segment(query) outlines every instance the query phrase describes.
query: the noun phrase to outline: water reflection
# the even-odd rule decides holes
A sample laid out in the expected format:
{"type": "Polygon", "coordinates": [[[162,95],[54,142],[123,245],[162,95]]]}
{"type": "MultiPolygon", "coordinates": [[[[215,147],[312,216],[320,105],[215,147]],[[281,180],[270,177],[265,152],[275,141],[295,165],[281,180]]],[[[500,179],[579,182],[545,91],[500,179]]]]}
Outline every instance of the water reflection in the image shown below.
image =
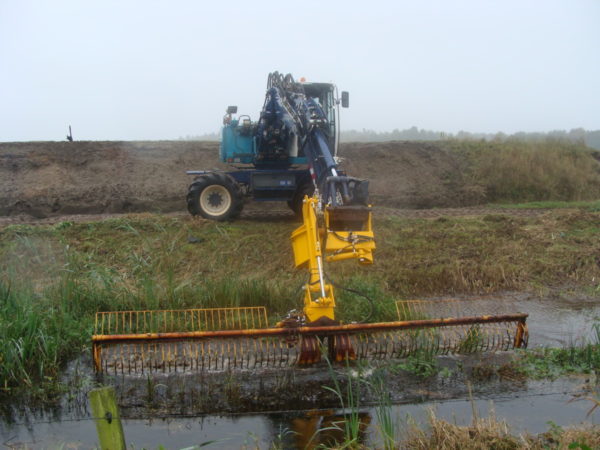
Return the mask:
{"type": "Polygon", "coordinates": [[[366,445],[368,437],[368,431],[372,418],[369,412],[364,411],[347,414],[337,414],[332,410],[316,410],[298,414],[270,415],[274,428],[279,432],[274,432],[284,449],[312,449],[322,446],[331,447],[341,444],[347,440],[355,438],[357,443],[366,445]]]}
{"type": "MultiPolygon", "coordinates": [[[[170,448],[184,448],[209,442],[212,449],[265,448],[275,447],[289,449],[305,448],[314,449],[320,445],[331,446],[343,444],[346,439],[345,427],[355,422],[357,442],[368,448],[381,446],[376,410],[360,410],[354,422],[351,414],[342,414],[340,410],[299,411],[280,414],[256,414],[227,416],[173,417],[166,418],[157,413],[150,421],[148,411],[141,417],[124,420],[124,429],[127,442],[137,448],[156,448],[160,445],[170,448]]],[[[529,383],[527,389],[505,396],[497,395],[493,407],[499,420],[506,419],[513,433],[541,433],[548,429],[548,420],[561,426],[588,421],[594,422],[594,417],[586,417],[591,405],[587,402],[573,402],[571,392],[581,391],[581,380],[560,380],[529,383]]],[[[32,412],[28,419],[21,414],[4,416],[4,421],[0,421],[0,442],[18,448],[61,448],[84,449],[97,447],[95,422],[87,417],[75,418],[77,412],[62,409],[62,417],[54,410],[32,412]]],[[[473,409],[478,412],[479,417],[486,417],[490,409],[490,396],[472,401],[465,398],[446,401],[392,406],[391,414],[399,431],[406,427],[408,415],[415,424],[425,426],[427,422],[427,407],[434,407],[438,418],[464,425],[471,423],[473,409]]]]}

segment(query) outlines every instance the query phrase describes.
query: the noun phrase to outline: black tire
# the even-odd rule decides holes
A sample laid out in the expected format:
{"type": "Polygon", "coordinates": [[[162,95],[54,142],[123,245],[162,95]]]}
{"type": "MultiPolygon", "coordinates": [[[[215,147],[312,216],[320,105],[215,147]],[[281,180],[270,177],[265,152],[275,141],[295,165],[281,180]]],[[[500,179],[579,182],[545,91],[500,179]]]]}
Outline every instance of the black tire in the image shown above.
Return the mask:
{"type": "Polygon", "coordinates": [[[287,202],[288,205],[292,210],[298,218],[302,219],[302,212],[303,200],[305,195],[312,196],[314,192],[314,186],[312,182],[308,182],[300,185],[297,189],[292,199],[287,202]]]}
{"type": "Polygon", "coordinates": [[[237,218],[241,213],[243,206],[243,196],[240,187],[233,178],[226,174],[218,173],[209,173],[196,178],[194,182],[190,185],[187,196],[187,207],[189,212],[193,215],[200,215],[207,219],[219,221],[231,220],[237,218]]]}

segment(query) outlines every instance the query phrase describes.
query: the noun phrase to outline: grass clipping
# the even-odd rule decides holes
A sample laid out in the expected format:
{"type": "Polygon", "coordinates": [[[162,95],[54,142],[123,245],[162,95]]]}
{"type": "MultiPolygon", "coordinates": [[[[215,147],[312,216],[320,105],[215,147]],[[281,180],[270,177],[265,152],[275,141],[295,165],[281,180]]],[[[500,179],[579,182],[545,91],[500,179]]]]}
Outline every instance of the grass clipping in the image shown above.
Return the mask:
{"type": "Polygon", "coordinates": [[[551,424],[549,431],[536,436],[525,435],[521,436],[515,436],[510,433],[508,425],[505,421],[498,421],[492,410],[487,418],[475,417],[471,425],[467,426],[460,426],[437,418],[433,410],[429,411],[429,429],[425,430],[413,423],[408,430],[408,436],[401,448],[415,450],[436,449],[479,450],[494,449],[501,450],[524,449],[539,450],[546,449],[589,449],[600,448],[600,428],[590,424],[566,428],[559,427],[551,424]]]}

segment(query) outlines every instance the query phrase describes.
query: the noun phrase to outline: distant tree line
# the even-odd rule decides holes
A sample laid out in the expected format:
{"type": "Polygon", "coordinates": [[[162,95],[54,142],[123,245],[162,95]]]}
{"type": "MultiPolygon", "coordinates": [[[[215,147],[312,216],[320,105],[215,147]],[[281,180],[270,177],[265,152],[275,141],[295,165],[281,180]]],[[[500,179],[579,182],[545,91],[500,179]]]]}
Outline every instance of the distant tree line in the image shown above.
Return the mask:
{"type": "MultiPolygon", "coordinates": [[[[395,129],[389,132],[380,132],[366,129],[360,130],[347,130],[341,132],[341,142],[376,142],[397,140],[416,141],[432,141],[452,139],[461,140],[511,140],[536,141],[548,139],[554,139],[585,143],[589,147],[600,150],[600,130],[590,131],[580,128],[576,128],[569,131],[563,130],[557,130],[546,132],[519,132],[512,134],[507,134],[502,132],[494,133],[474,133],[462,131],[451,133],[420,129],[415,126],[403,130],[395,129]]],[[[200,135],[180,137],[181,140],[220,141],[220,132],[213,132],[200,135]]]]}
{"type": "Polygon", "coordinates": [[[219,132],[214,132],[210,133],[207,133],[199,135],[187,135],[184,137],[180,137],[179,140],[192,141],[220,141],[221,137],[221,133],[219,132]]]}

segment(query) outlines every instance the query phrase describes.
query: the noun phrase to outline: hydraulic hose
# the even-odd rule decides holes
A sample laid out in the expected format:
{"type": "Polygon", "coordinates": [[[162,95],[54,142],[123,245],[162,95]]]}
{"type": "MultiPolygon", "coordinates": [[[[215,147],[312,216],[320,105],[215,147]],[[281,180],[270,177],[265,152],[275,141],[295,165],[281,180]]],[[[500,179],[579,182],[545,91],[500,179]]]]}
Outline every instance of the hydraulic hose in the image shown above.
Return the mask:
{"type": "Polygon", "coordinates": [[[374,303],[373,299],[363,292],[354,289],[348,288],[338,284],[331,279],[327,273],[325,273],[325,277],[328,282],[332,284],[335,288],[340,289],[359,296],[367,300],[369,304],[369,312],[367,316],[361,321],[356,323],[368,323],[371,319],[373,315],[375,307],[375,303],[374,303]]]}

